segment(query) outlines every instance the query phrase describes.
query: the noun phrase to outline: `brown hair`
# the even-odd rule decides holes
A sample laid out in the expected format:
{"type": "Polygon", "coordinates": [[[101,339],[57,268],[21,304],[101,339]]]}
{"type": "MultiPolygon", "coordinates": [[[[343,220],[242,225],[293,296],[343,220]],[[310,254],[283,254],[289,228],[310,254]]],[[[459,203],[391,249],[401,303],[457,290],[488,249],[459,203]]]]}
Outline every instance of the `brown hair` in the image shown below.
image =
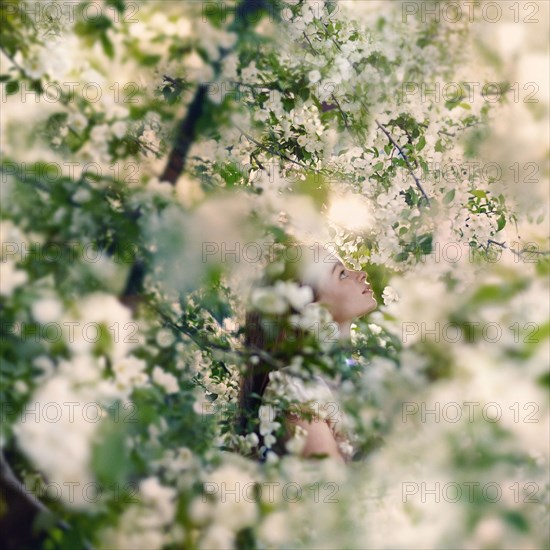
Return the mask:
{"type": "MultiPolygon", "coordinates": [[[[241,378],[239,400],[239,411],[236,428],[238,434],[242,435],[252,432],[258,436],[260,448],[263,444],[263,437],[259,432],[257,421],[259,410],[265,390],[269,381],[269,373],[278,369],[277,363],[284,359],[283,351],[283,344],[289,341],[299,342],[303,339],[305,332],[297,327],[289,328],[285,322],[285,316],[270,316],[270,322],[266,323],[262,314],[257,311],[250,310],[246,312],[245,325],[245,338],[244,345],[250,357],[254,356],[255,360],[248,360],[241,378]],[[289,331],[293,332],[292,336],[289,331]]],[[[286,452],[282,441],[277,441],[272,450],[281,456],[286,452]]],[[[319,292],[316,286],[309,284],[312,289],[314,302],[319,301],[319,292]]],[[[298,281],[299,286],[304,286],[304,282],[298,281]]]]}

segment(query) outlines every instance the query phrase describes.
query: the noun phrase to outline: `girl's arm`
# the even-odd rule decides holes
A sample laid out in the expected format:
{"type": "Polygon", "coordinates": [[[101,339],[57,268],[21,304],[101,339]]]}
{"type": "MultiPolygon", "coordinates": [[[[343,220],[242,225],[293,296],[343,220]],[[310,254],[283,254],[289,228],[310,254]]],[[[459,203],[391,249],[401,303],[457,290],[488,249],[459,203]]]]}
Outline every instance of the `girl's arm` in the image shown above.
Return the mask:
{"type": "Polygon", "coordinates": [[[301,454],[304,457],[320,454],[325,454],[341,463],[346,463],[339,450],[338,445],[327,422],[323,420],[318,420],[309,421],[302,419],[297,416],[292,414],[286,415],[287,420],[290,424],[300,426],[307,431],[306,442],[301,454]]]}

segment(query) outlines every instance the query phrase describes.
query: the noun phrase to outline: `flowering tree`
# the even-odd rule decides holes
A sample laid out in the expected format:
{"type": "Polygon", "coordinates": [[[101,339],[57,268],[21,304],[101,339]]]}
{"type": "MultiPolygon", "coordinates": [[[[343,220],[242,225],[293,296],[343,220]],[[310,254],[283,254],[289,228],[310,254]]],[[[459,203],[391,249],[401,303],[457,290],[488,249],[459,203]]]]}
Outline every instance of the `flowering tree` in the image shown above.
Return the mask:
{"type": "Polygon", "coordinates": [[[529,1],[535,10],[501,8],[498,20],[487,3],[438,3],[389,1],[247,0],[218,2],[64,1],[43,3],[2,1],[1,79],[3,92],[0,298],[2,306],[2,525],[9,548],[40,544],[45,548],[435,548],[440,547],[527,548],[548,546],[548,298],[547,137],[548,92],[538,68],[545,47],[534,39],[519,47],[532,28],[544,37],[548,5],[529,1]],[[281,459],[273,450],[289,395],[276,390],[254,421],[263,439],[234,431],[240,371],[253,360],[273,361],[273,367],[289,366],[304,379],[316,371],[342,377],[337,399],[354,439],[355,457],[350,466],[298,458],[305,436],[299,429],[281,459]],[[293,244],[329,243],[352,267],[367,270],[381,307],[353,326],[350,346],[335,342],[330,315],[290,278],[293,244]],[[247,309],[272,326],[302,328],[302,339],[288,340],[278,359],[243,346],[243,323],[247,309]]]}

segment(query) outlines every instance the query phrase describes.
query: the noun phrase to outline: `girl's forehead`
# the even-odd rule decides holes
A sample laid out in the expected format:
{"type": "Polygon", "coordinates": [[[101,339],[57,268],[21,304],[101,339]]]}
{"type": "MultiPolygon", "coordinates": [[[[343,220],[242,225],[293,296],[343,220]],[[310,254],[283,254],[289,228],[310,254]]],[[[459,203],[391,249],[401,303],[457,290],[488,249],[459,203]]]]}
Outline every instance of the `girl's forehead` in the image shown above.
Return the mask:
{"type": "Polygon", "coordinates": [[[321,266],[319,270],[323,280],[331,277],[339,268],[345,267],[343,260],[336,255],[332,253],[327,253],[320,261],[321,266]]]}
{"type": "Polygon", "coordinates": [[[331,270],[333,269],[335,265],[340,265],[345,267],[345,263],[344,262],[339,256],[332,252],[328,252],[324,257],[323,262],[328,265],[329,265],[331,270]]]}
{"type": "Polygon", "coordinates": [[[306,249],[305,253],[301,260],[302,281],[307,284],[317,285],[331,276],[337,267],[345,265],[342,259],[334,252],[328,249],[319,246],[315,251],[310,248],[306,249]]]}

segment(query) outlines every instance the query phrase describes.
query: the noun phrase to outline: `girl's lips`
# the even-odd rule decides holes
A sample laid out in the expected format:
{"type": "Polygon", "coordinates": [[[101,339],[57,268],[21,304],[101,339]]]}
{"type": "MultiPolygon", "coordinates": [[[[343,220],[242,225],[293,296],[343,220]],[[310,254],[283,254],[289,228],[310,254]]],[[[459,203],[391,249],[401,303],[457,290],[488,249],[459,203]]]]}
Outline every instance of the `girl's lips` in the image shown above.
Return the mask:
{"type": "Polygon", "coordinates": [[[365,289],[362,292],[362,294],[369,293],[367,292],[372,293],[372,289],[369,287],[365,289]]]}

